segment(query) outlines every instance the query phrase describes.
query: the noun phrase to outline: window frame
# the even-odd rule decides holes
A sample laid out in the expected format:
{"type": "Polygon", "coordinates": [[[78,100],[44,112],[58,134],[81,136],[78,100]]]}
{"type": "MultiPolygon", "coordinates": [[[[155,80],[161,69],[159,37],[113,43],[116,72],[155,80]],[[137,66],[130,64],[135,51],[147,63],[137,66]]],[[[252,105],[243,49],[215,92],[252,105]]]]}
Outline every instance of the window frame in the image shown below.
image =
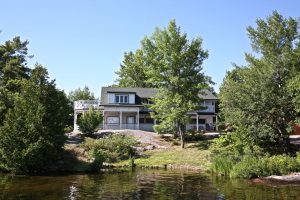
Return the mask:
{"type": "Polygon", "coordinates": [[[129,104],[129,95],[127,94],[115,94],[115,103],[122,104],[129,104]]]}

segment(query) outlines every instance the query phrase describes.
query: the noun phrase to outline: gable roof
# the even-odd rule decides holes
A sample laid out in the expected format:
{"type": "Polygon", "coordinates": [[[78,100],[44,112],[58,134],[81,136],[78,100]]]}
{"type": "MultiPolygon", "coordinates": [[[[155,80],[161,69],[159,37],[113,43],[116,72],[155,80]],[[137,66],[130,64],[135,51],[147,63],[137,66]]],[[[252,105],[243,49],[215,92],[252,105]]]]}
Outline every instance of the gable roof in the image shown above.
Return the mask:
{"type": "MultiPolygon", "coordinates": [[[[157,94],[158,90],[159,89],[153,88],[130,88],[112,87],[102,87],[101,90],[101,99],[100,97],[101,103],[107,102],[106,101],[106,95],[104,94],[111,93],[134,93],[141,98],[151,98],[155,96],[157,94]]],[[[217,97],[210,91],[205,89],[205,90],[198,95],[203,99],[212,100],[217,100],[217,97]]]]}

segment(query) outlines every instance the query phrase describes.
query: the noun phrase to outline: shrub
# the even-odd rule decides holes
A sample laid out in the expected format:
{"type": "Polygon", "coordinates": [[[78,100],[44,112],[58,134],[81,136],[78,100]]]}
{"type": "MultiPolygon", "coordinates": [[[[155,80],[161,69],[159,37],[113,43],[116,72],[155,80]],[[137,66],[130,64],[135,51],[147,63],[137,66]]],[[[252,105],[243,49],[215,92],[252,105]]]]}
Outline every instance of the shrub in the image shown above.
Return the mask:
{"type": "Polygon", "coordinates": [[[64,129],[65,134],[66,133],[69,133],[73,131],[74,127],[72,126],[66,126],[64,129]]]}
{"type": "Polygon", "coordinates": [[[265,156],[260,158],[248,156],[246,156],[238,163],[232,168],[231,177],[248,178],[262,177],[266,176],[275,175],[282,175],[298,171],[300,170],[300,164],[298,163],[296,158],[284,155],[277,155],[275,156],[265,156]]]}
{"type": "Polygon", "coordinates": [[[84,143],[81,146],[90,152],[90,156],[95,158],[95,161],[97,155],[103,156],[103,161],[110,162],[115,162],[119,160],[126,159],[130,158],[130,157],[134,156],[135,152],[134,146],[136,146],[137,142],[131,137],[126,136],[122,135],[111,135],[107,137],[99,139],[86,138],[84,143]]]}
{"type": "Polygon", "coordinates": [[[96,132],[96,129],[99,125],[102,122],[103,118],[102,114],[98,111],[95,111],[90,108],[88,112],[84,113],[83,116],[79,117],[77,122],[79,126],[79,130],[83,132],[86,136],[92,136],[93,133],[96,132]]]}
{"type": "Polygon", "coordinates": [[[98,149],[91,149],[93,150],[89,151],[89,156],[93,158],[94,159],[93,164],[92,168],[93,167],[96,171],[97,170],[102,167],[103,163],[104,162],[106,157],[106,153],[100,149],[96,150],[98,149]]]}
{"type": "Polygon", "coordinates": [[[228,177],[232,169],[234,164],[234,160],[230,157],[224,156],[217,156],[213,158],[212,171],[214,172],[218,172],[216,173],[224,175],[228,177]]]}
{"type": "Polygon", "coordinates": [[[242,160],[235,165],[234,165],[230,174],[231,177],[244,178],[253,178],[257,177],[261,175],[261,164],[260,164],[258,159],[254,157],[249,156],[245,156],[242,160]]]}

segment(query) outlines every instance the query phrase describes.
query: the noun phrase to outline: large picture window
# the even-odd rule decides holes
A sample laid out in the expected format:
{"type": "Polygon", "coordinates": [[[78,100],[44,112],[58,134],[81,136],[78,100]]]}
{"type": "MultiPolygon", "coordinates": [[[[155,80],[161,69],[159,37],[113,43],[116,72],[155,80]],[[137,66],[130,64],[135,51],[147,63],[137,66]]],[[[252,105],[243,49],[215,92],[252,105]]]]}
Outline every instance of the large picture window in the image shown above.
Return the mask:
{"type": "Polygon", "coordinates": [[[118,103],[128,103],[128,98],[129,100],[128,95],[115,95],[115,102],[118,103]]]}

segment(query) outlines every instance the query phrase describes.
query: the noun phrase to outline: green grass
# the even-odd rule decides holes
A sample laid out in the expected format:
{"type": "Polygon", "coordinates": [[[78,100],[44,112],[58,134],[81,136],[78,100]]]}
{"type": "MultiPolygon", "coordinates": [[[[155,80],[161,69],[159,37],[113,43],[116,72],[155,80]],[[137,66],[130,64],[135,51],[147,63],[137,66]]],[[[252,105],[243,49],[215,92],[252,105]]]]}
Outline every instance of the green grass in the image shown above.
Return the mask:
{"type": "MultiPolygon", "coordinates": [[[[204,171],[208,170],[210,166],[209,155],[209,150],[200,150],[196,147],[189,145],[187,148],[183,149],[181,147],[175,146],[171,148],[167,149],[158,149],[150,151],[145,152],[144,157],[136,158],[134,162],[136,165],[136,167],[153,168],[171,168],[193,170],[204,170],[204,171]]],[[[127,167],[131,163],[127,160],[116,163],[114,163],[113,166],[118,167],[127,167]]]]}

